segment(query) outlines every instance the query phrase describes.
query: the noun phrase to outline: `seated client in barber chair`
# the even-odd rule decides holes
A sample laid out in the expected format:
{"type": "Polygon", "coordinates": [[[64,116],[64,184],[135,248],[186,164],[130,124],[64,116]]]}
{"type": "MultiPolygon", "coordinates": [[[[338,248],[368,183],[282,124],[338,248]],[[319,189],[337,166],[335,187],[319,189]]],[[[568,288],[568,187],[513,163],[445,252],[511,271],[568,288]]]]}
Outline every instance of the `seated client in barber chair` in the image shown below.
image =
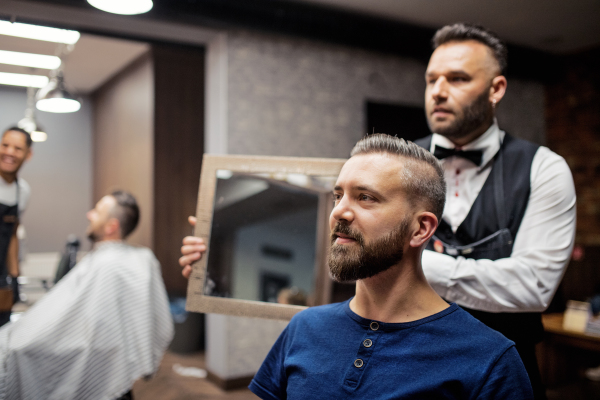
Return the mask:
{"type": "Polygon", "coordinates": [[[157,259],[149,249],[127,245],[123,240],[137,227],[139,211],[135,198],[126,192],[117,191],[102,198],[87,215],[90,222],[87,233],[94,243],[93,249],[41,299],[17,320],[0,329],[0,399],[131,399],[131,387],[137,379],[151,375],[156,372],[163,355],[173,336],[173,323],[170,315],[168,300],[157,259]]]}

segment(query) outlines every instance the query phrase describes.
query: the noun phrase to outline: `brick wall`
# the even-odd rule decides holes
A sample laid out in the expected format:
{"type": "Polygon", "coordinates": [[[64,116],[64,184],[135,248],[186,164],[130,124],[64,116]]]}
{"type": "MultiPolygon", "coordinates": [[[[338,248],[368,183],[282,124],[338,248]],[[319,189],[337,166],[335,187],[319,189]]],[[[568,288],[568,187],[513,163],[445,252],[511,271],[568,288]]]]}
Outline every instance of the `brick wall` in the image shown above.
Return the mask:
{"type": "Polygon", "coordinates": [[[584,251],[582,257],[571,261],[555,299],[553,312],[559,310],[568,299],[584,300],[600,289],[600,275],[597,263],[600,255],[600,47],[577,55],[572,55],[564,58],[554,81],[546,85],[546,123],[548,147],[565,158],[573,174],[577,196],[577,227],[576,246],[580,246],[584,251]]]}
{"type": "Polygon", "coordinates": [[[577,55],[564,58],[563,68],[556,81],[547,85],[546,92],[546,122],[548,147],[565,158],[572,171],[576,187],[578,201],[577,210],[577,236],[576,243],[587,246],[600,246],[600,48],[577,55]]]}

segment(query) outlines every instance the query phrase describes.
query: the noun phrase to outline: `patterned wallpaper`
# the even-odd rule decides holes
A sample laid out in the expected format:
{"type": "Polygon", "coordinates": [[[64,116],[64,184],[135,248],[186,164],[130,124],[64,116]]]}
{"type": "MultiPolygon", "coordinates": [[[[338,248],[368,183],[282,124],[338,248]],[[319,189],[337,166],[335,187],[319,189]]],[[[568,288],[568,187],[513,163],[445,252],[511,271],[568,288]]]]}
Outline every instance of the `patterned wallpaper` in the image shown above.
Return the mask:
{"type": "Polygon", "coordinates": [[[417,106],[422,104],[425,65],[412,60],[301,39],[240,31],[231,33],[228,39],[229,85],[228,97],[229,125],[229,153],[318,157],[347,157],[354,144],[365,132],[365,99],[403,103],[417,106]]]}
{"type": "MultiPolygon", "coordinates": [[[[228,140],[229,154],[246,154],[319,157],[347,157],[355,142],[366,132],[366,100],[422,106],[425,86],[424,75],[426,67],[424,63],[407,58],[305,39],[246,31],[233,31],[228,34],[228,140]]],[[[544,89],[541,83],[510,80],[508,92],[498,111],[501,126],[515,135],[541,143],[545,143],[544,106],[544,89]]]]}

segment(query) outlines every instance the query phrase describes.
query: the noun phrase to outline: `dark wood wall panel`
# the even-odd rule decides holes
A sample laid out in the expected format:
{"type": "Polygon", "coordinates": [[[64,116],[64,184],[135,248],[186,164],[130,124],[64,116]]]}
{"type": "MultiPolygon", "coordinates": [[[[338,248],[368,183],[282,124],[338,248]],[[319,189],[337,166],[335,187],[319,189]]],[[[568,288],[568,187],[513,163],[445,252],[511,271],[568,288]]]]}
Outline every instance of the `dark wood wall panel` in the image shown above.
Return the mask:
{"type": "Polygon", "coordinates": [[[154,110],[152,61],[149,55],[145,54],[131,64],[96,91],[93,96],[94,106],[93,160],[93,202],[91,206],[103,196],[117,189],[127,190],[135,196],[140,208],[140,222],[137,228],[128,239],[129,243],[151,247],[153,235],[153,179],[152,175],[153,165],[153,114],[154,110]]]}
{"type": "Polygon", "coordinates": [[[195,214],[202,157],[204,150],[204,60],[205,54],[203,49],[172,46],[153,45],[152,52],[154,63],[155,91],[155,121],[154,144],[155,157],[154,172],[154,251],[162,266],[165,284],[170,294],[185,296],[187,281],[182,278],[178,262],[182,238],[190,234],[192,230],[187,221],[187,216],[195,214]]]}

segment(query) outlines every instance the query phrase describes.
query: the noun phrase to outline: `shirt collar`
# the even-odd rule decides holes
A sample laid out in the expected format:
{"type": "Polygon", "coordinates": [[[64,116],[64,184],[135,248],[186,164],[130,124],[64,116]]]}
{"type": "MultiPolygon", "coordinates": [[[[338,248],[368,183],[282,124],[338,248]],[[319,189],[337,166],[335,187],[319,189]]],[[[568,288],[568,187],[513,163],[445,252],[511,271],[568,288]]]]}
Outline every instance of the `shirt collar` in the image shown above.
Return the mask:
{"type": "MultiPolygon", "coordinates": [[[[481,165],[479,169],[484,168],[495,155],[496,155],[505,136],[505,132],[499,129],[496,117],[490,128],[480,136],[474,140],[461,147],[462,150],[482,150],[483,152],[481,165]]],[[[450,140],[443,136],[435,133],[432,136],[430,151],[433,153],[436,145],[451,149],[457,147],[450,140]]]]}

